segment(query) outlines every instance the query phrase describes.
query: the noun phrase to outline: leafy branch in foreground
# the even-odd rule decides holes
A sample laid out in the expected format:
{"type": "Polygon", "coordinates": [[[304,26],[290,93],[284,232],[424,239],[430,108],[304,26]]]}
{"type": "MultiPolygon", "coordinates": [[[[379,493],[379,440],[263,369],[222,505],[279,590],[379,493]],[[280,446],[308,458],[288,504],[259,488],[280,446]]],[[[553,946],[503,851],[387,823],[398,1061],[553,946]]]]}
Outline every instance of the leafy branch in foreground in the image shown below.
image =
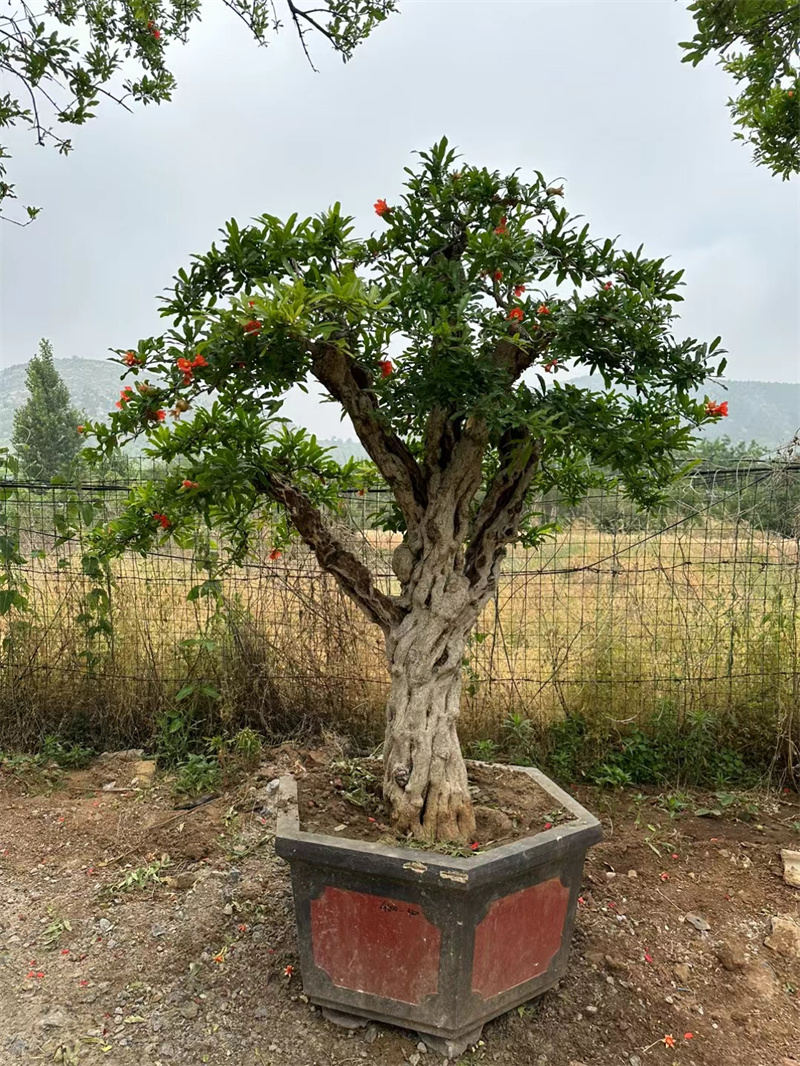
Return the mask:
{"type": "MultiPolygon", "coordinates": [[[[81,126],[94,116],[102,99],[112,100],[130,111],[130,105],[169,102],[177,83],[167,64],[167,47],[174,42],[187,43],[192,23],[200,20],[203,0],[48,0],[39,6],[18,0],[7,14],[0,14],[0,71],[4,88],[0,95],[0,129],[21,125],[30,129],[37,144],[51,146],[64,155],[74,147],[64,127],[81,126]]],[[[298,35],[304,52],[313,68],[308,35],[320,35],[346,62],[360,43],[396,9],[396,0],[319,0],[315,5],[288,0],[222,0],[225,6],[244,23],[259,45],[266,45],[288,20],[298,35]]],[[[0,144],[0,206],[16,197],[15,186],[6,180],[8,151],[0,144]]],[[[19,225],[29,225],[41,208],[28,206],[22,220],[0,216],[19,225]]]]}
{"type": "Polygon", "coordinates": [[[767,167],[785,180],[800,170],[800,3],[795,0],[696,0],[687,8],[694,16],[698,29],[691,41],[680,43],[686,53],[682,60],[695,66],[712,54],[719,54],[718,64],[736,81],[738,95],[727,100],[736,129],[734,137],[753,146],[755,163],[767,167]]]}

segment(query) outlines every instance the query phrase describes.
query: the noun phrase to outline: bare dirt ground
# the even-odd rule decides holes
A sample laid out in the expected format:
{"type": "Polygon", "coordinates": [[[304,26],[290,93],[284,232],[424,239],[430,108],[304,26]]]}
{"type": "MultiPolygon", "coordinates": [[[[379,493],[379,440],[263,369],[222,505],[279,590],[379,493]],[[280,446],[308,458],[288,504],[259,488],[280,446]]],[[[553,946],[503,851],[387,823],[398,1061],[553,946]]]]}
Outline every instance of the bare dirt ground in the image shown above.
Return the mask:
{"type": "MultiPolygon", "coordinates": [[[[273,819],[267,783],[279,772],[318,768],[326,755],[285,746],[270,754],[269,763],[194,811],[177,811],[168,784],[139,770],[138,786],[126,791],[138,769],[131,759],[107,756],[88,770],[64,775],[0,769],[0,1062],[168,1066],[187,1064],[278,1066],[423,1065],[442,1060],[409,1032],[375,1024],[353,1033],[335,1029],[304,999],[298,965],[288,871],[272,850],[273,819]]],[[[717,816],[697,817],[692,809],[714,807],[716,800],[694,795],[681,800],[580,788],[577,797],[602,817],[607,839],[588,856],[569,973],[558,989],[486,1026],[482,1042],[458,1061],[536,1066],[800,1066],[800,949],[796,940],[770,938],[772,917],[800,920],[800,891],[783,882],[780,848],[800,848],[797,795],[758,795],[728,806],[717,816]]]]}

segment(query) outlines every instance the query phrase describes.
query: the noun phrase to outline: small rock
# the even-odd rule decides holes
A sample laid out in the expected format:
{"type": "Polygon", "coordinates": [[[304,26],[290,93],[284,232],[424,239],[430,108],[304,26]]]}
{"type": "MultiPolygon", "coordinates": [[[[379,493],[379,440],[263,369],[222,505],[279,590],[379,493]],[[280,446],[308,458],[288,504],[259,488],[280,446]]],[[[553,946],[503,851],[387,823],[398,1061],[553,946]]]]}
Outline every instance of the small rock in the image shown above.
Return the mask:
{"type": "Polygon", "coordinates": [[[410,1066],[418,1066],[420,1061],[421,1057],[420,1053],[414,1052],[408,1059],[410,1066]]]}
{"type": "Polygon", "coordinates": [[[795,851],[786,849],[782,849],[781,856],[784,866],[784,880],[789,886],[800,888],[800,851],[795,851]]]}
{"type": "Polygon", "coordinates": [[[180,1014],[185,1018],[191,1020],[197,1017],[199,1012],[199,1005],[194,1001],[189,1000],[180,1007],[180,1014]]]}
{"type": "Polygon", "coordinates": [[[42,1028],[66,1028],[70,1023],[70,1019],[64,1010],[60,1008],[54,1008],[42,1017],[39,1023],[42,1028]]]}
{"type": "Polygon", "coordinates": [[[166,927],[162,925],[158,924],[154,924],[151,928],[151,936],[154,938],[158,938],[162,937],[166,935],[168,931],[166,927]]]}
{"type": "Polygon", "coordinates": [[[270,1012],[269,1008],[262,1004],[256,1007],[254,1011],[254,1017],[258,1020],[265,1020],[270,1017],[270,1012]]]}
{"type": "Polygon", "coordinates": [[[629,1066],[642,1066],[641,1059],[636,1055],[631,1055],[629,1059],[629,1066]]]}
{"type": "Polygon", "coordinates": [[[417,1050],[422,1054],[427,1054],[427,1045],[421,1040],[417,1045],[417,1050]]]}
{"type": "Polygon", "coordinates": [[[371,1044],[375,1042],[378,1036],[378,1028],[373,1024],[369,1024],[363,1033],[363,1038],[366,1043],[371,1044]]]}
{"type": "Polygon", "coordinates": [[[764,945],[787,959],[800,959],[800,925],[787,916],[772,917],[771,924],[771,935],[765,939],[764,945]]]}
{"type": "Polygon", "coordinates": [[[598,1011],[598,1007],[594,1005],[590,1005],[585,1008],[586,1013],[591,1015],[595,1015],[598,1011]]]}
{"type": "Polygon", "coordinates": [[[104,917],[99,919],[98,924],[99,931],[102,935],[106,935],[111,932],[114,927],[112,922],[104,917]]]}
{"type": "Polygon", "coordinates": [[[638,879],[638,872],[634,869],[630,869],[627,874],[627,877],[632,880],[638,879]]]}
{"type": "Polygon", "coordinates": [[[688,986],[690,979],[690,969],[688,965],[689,964],[681,963],[675,965],[673,972],[676,980],[680,986],[688,986]]]}
{"type": "Polygon", "coordinates": [[[724,941],[717,947],[717,956],[721,964],[725,970],[732,972],[743,970],[748,962],[743,948],[740,944],[730,941],[724,941]]]}
{"type": "Polygon", "coordinates": [[[688,913],[684,916],[683,921],[690,925],[703,935],[710,930],[711,926],[702,916],[692,913],[688,913]]]}
{"type": "Polygon", "coordinates": [[[617,874],[613,871],[607,871],[605,875],[607,880],[611,880],[616,878],[617,874]]]}
{"type": "Polygon", "coordinates": [[[136,762],[133,768],[134,772],[134,779],[140,787],[148,788],[152,786],[156,765],[155,760],[142,760],[136,762]]]}
{"type": "Polygon", "coordinates": [[[777,988],[776,975],[768,964],[761,962],[754,962],[746,967],[744,973],[745,979],[752,993],[761,998],[768,999],[775,995],[777,988]]]}
{"type": "Polygon", "coordinates": [[[628,961],[609,955],[605,955],[603,960],[607,968],[613,971],[623,972],[627,972],[630,967],[628,961]]]}
{"type": "Polygon", "coordinates": [[[262,898],[263,894],[262,886],[258,882],[250,880],[243,880],[238,886],[235,891],[235,897],[250,901],[257,901],[262,898]]]}
{"type": "Polygon", "coordinates": [[[176,875],[175,877],[168,879],[168,883],[179,889],[184,890],[193,888],[200,878],[200,873],[192,871],[186,871],[176,875]]]}

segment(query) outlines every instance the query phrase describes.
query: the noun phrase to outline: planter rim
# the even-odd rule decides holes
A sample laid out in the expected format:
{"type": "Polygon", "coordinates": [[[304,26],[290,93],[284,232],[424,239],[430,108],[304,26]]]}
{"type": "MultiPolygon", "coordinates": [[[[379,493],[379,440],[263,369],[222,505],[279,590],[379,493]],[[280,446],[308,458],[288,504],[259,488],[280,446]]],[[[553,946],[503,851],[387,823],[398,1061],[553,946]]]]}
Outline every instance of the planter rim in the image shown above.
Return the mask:
{"type": "Polygon", "coordinates": [[[300,829],[296,779],[290,775],[281,776],[275,842],[276,853],[284,858],[333,866],[378,865],[393,879],[431,884],[449,890],[465,890],[518,873],[521,863],[538,866],[575,847],[586,848],[602,839],[602,828],[597,818],[536,768],[470,760],[471,765],[486,767],[495,766],[526,774],[573,815],[573,820],[472,857],[456,857],[422,849],[414,849],[311,832],[300,829]]]}

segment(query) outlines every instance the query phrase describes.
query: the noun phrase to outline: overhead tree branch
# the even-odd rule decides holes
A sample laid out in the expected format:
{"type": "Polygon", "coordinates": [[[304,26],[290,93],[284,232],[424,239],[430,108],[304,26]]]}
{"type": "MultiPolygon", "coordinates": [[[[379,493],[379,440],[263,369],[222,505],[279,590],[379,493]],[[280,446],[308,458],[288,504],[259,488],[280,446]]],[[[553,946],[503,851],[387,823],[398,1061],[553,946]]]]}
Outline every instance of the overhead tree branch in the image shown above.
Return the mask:
{"type": "Polygon", "coordinates": [[[541,441],[532,438],[527,430],[517,430],[506,433],[499,444],[500,466],[489,485],[485,496],[474,519],[472,533],[465,557],[465,572],[472,585],[490,581],[496,563],[502,558],[503,549],[517,536],[526,495],[538,466],[541,450],[541,441]]]}
{"type": "Polygon", "coordinates": [[[362,443],[394,494],[410,528],[417,527],[428,503],[428,494],[424,476],[408,446],[381,418],[376,397],[369,387],[369,378],[347,353],[334,345],[320,344],[312,348],[312,373],[334,399],[338,401],[349,416],[362,443]]]}
{"type": "Polygon", "coordinates": [[[305,494],[283,478],[267,471],[260,471],[252,480],[256,490],[283,505],[287,510],[295,527],[315,555],[321,567],[333,575],[342,589],[357,605],[371,622],[378,624],[386,634],[401,621],[405,612],[390,597],[377,588],[371,571],[341,543],[327,525],[319,511],[305,494]]]}

